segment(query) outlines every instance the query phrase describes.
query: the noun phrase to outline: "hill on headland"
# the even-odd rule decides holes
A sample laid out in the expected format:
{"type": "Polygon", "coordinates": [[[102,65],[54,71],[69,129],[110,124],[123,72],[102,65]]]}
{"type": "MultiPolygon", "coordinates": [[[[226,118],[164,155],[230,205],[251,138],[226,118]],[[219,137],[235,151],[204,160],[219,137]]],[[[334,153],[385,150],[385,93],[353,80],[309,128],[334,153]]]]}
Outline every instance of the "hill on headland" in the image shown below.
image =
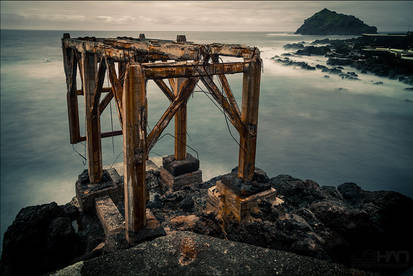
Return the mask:
{"type": "Polygon", "coordinates": [[[363,33],[377,33],[377,27],[373,26],[369,26],[359,19],[354,16],[336,13],[335,11],[331,11],[325,8],[324,9],[316,13],[312,16],[306,19],[301,27],[297,29],[296,34],[311,35],[359,35],[363,33]]]}

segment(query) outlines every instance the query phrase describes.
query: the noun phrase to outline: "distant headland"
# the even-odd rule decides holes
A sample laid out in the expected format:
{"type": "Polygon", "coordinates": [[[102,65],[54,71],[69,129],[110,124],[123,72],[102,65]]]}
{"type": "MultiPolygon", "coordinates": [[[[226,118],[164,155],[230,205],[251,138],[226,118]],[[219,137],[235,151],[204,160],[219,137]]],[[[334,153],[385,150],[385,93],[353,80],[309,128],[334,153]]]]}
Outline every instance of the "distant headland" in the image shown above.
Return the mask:
{"type": "Polygon", "coordinates": [[[377,27],[373,26],[369,26],[359,19],[354,16],[350,15],[340,14],[325,8],[324,9],[316,13],[312,16],[306,19],[305,20],[303,25],[297,29],[296,34],[311,35],[359,35],[363,33],[377,33],[377,27]]]}

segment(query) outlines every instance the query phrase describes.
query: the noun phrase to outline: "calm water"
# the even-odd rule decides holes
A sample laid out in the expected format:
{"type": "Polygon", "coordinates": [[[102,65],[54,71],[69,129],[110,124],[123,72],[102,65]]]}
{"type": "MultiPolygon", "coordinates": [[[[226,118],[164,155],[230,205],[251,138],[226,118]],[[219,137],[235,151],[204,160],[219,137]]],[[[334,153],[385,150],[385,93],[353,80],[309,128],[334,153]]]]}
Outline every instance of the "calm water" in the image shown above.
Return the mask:
{"type": "MultiPolygon", "coordinates": [[[[282,52],[282,45],[292,42],[309,41],[323,37],[294,35],[285,33],[226,33],[186,32],[187,39],[196,42],[215,42],[238,43],[257,46],[261,49],[264,62],[261,90],[257,152],[257,166],[265,170],[271,177],[280,174],[290,174],[298,178],[312,179],[323,185],[338,185],[345,182],[352,181],[369,190],[394,190],[413,197],[413,101],[413,92],[404,90],[407,86],[396,81],[360,74],[361,81],[340,80],[336,75],[326,79],[320,71],[309,72],[276,64],[271,61],[271,57],[282,52]],[[383,85],[373,85],[377,81],[384,81],[383,85]]],[[[66,88],[61,53],[60,42],[63,32],[51,31],[2,31],[1,37],[1,236],[21,207],[55,201],[60,204],[68,202],[74,195],[74,184],[78,174],[85,168],[80,157],[69,143],[66,103],[66,88]]],[[[203,93],[195,93],[188,105],[188,143],[198,151],[205,180],[213,176],[227,172],[237,165],[238,147],[229,134],[223,116],[203,93]]],[[[166,98],[150,81],[149,86],[149,125],[153,126],[169,103],[166,98]]],[[[123,160],[121,137],[103,139],[104,165],[110,165],[123,160]]],[[[173,153],[173,139],[166,135],[153,149],[152,156],[169,154],[173,153]]],[[[113,37],[121,35],[135,36],[140,32],[71,32],[72,37],[81,36],[113,37]]],[[[230,76],[231,87],[239,101],[241,94],[241,76],[230,76]]],[[[176,38],[177,32],[146,32],[146,37],[172,39],[176,38]]],[[[112,129],[110,122],[110,108],[102,114],[102,130],[107,131],[112,129]]],[[[305,59],[311,63],[322,63],[326,60],[321,57],[305,59]]],[[[113,105],[114,129],[120,129],[113,105]]],[[[80,153],[84,153],[83,143],[74,147],[80,153]]],[[[173,129],[169,126],[166,132],[173,133],[173,129]]]]}

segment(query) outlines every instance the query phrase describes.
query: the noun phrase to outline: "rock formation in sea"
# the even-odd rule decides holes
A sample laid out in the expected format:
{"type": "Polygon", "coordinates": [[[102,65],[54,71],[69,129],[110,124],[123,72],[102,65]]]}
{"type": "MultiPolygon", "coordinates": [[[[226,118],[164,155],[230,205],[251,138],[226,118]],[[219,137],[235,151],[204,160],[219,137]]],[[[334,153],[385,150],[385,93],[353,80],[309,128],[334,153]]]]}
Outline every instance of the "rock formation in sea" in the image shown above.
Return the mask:
{"type": "MultiPolygon", "coordinates": [[[[360,73],[371,73],[381,77],[386,77],[392,79],[396,79],[408,85],[413,85],[413,62],[408,59],[403,59],[401,55],[396,55],[392,52],[386,51],[374,51],[377,42],[368,36],[361,36],[356,38],[344,39],[327,39],[316,40],[308,44],[303,42],[283,45],[285,50],[296,50],[293,52],[288,52],[281,54],[282,58],[275,56],[271,59],[286,66],[292,66],[299,67],[306,70],[314,70],[318,69],[326,73],[339,75],[342,79],[359,80],[357,73],[353,72],[343,72],[343,66],[350,66],[360,71],[360,73]],[[327,58],[326,63],[330,67],[320,64],[309,64],[303,61],[295,61],[294,58],[300,58],[304,56],[323,56],[327,58]]],[[[413,47],[407,36],[404,37],[400,36],[392,41],[410,48],[413,47]]],[[[387,48],[391,45],[384,44],[387,48]]],[[[409,53],[406,49],[404,52],[409,53]]]]}
{"type": "Polygon", "coordinates": [[[351,15],[340,14],[329,10],[325,8],[305,20],[303,25],[297,29],[296,34],[311,35],[359,35],[363,33],[377,33],[377,28],[374,26],[369,26],[359,19],[351,15]]]}

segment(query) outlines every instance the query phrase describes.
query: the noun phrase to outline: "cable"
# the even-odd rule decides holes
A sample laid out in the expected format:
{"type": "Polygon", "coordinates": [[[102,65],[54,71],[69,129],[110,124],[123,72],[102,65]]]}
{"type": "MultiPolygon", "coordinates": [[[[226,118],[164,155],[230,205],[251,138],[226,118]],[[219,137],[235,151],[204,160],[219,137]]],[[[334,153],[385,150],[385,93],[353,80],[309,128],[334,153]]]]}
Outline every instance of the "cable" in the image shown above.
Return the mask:
{"type": "Polygon", "coordinates": [[[83,155],[77,151],[73,143],[72,145],[72,150],[79,155],[82,159],[83,168],[86,164],[87,158],[83,155]]]}
{"type": "MultiPolygon", "coordinates": [[[[112,107],[112,103],[111,105],[112,99],[109,103],[110,107],[110,114],[111,124],[111,128],[112,132],[114,131],[113,124],[113,120],[112,107]]],[[[112,150],[113,156],[112,154],[113,158],[115,153],[114,144],[114,136],[111,137],[112,143],[112,150]]],[[[107,71],[107,77],[106,82],[107,80],[107,85],[109,88],[109,72],[107,69],[106,73],[107,71]]],[[[108,93],[113,93],[113,91],[112,91],[108,93]]]]}
{"type": "MultiPolygon", "coordinates": [[[[219,106],[207,95],[212,93],[208,92],[206,92],[197,84],[198,87],[208,98],[217,108],[218,110],[224,114],[225,120],[227,127],[229,133],[232,138],[245,153],[246,151],[247,150],[243,147],[241,145],[234,136],[231,131],[228,122],[227,116],[224,110],[219,107],[219,106]]],[[[223,98],[221,99],[227,99],[227,98],[225,95],[224,97],[222,84],[221,82],[221,94],[223,98]]],[[[204,66],[204,70],[211,81],[213,81],[211,77],[205,67],[205,64],[204,66]]],[[[223,106],[223,101],[222,104],[223,106]]]]}

